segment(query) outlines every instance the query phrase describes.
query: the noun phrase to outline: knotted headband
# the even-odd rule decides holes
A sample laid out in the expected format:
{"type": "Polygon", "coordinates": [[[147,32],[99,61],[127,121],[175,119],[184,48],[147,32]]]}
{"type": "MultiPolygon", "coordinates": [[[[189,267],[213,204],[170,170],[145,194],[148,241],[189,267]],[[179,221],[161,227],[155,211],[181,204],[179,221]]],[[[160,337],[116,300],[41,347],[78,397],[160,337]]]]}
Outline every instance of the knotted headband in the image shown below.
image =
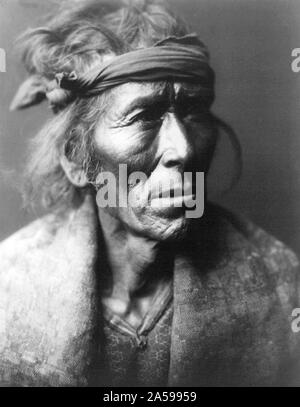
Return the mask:
{"type": "Polygon", "coordinates": [[[74,72],[67,74],[63,73],[55,75],[60,88],[74,92],[79,96],[93,96],[113,87],[129,82],[152,81],[168,79],[173,79],[185,81],[191,81],[201,85],[205,91],[212,95],[214,91],[214,73],[209,64],[209,58],[207,49],[194,33],[186,36],[178,38],[174,37],[169,37],[148,48],[140,49],[117,56],[107,63],[101,66],[92,69],[81,77],[74,72]]]}
{"type": "Polygon", "coordinates": [[[65,105],[76,97],[86,97],[93,96],[113,87],[129,82],[138,82],[164,80],[188,81],[201,85],[204,93],[212,103],[214,96],[214,73],[209,64],[209,57],[207,49],[195,34],[190,34],[182,37],[169,37],[148,48],[138,49],[112,58],[112,60],[93,68],[85,74],[81,74],[74,71],[70,73],[57,73],[54,80],[50,81],[37,75],[31,77],[24,82],[11,105],[11,109],[23,108],[38,103],[46,97],[54,108],[65,105]],[[27,98],[31,91],[33,96],[27,98]]]}

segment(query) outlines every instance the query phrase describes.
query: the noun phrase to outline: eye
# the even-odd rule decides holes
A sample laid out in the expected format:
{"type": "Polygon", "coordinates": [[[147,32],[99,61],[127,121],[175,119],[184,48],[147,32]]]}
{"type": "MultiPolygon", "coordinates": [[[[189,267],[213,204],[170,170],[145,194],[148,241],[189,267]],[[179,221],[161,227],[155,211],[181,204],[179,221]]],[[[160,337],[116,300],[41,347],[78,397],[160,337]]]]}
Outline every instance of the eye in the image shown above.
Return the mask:
{"type": "Polygon", "coordinates": [[[162,120],[163,112],[156,109],[151,109],[142,112],[135,117],[134,120],[135,121],[148,122],[156,122],[162,120]]]}
{"type": "Polygon", "coordinates": [[[131,124],[134,123],[138,123],[142,125],[150,126],[154,126],[158,125],[162,123],[163,117],[166,112],[168,108],[168,106],[164,103],[158,103],[158,104],[148,107],[144,109],[133,117],[131,120],[131,124]]]}
{"type": "Polygon", "coordinates": [[[201,103],[195,103],[191,104],[188,104],[184,106],[181,107],[179,113],[183,120],[189,120],[197,122],[206,122],[210,121],[211,117],[211,114],[208,106],[201,103]]]}
{"type": "Polygon", "coordinates": [[[211,116],[210,109],[210,104],[208,100],[202,95],[198,96],[192,97],[185,97],[180,99],[176,109],[178,114],[181,118],[183,120],[198,122],[205,122],[209,120],[211,116]]]}

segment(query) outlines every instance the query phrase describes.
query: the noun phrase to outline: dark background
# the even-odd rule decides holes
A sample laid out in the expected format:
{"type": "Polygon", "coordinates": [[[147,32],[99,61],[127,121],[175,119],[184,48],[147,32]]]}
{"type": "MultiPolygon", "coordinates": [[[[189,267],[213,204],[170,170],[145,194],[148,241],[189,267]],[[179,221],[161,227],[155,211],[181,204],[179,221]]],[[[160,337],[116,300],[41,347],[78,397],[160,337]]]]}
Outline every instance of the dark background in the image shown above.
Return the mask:
{"type": "MultiPolygon", "coordinates": [[[[217,98],[213,110],[235,127],[243,148],[244,168],[241,180],[232,192],[219,198],[219,202],[249,217],[270,232],[278,237],[300,253],[300,118],[300,75],[291,71],[291,50],[300,47],[300,0],[169,0],[176,10],[191,24],[210,49],[212,63],[217,75],[217,98]]],[[[14,38],[27,27],[37,25],[39,16],[49,9],[51,2],[40,0],[0,0],[0,48],[5,48],[7,55],[7,72],[0,74],[0,240],[7,236],[34,218],[34,214],[28,214],[21,208],[22,202],[17,189],[13,170],[20,173],[24,160],[27,140],[39,129],[50,113],[46,104],[20,112],[9,113],[8,107],[15,92],[25,75],[16,55],[12,52],[14,38]]]]}

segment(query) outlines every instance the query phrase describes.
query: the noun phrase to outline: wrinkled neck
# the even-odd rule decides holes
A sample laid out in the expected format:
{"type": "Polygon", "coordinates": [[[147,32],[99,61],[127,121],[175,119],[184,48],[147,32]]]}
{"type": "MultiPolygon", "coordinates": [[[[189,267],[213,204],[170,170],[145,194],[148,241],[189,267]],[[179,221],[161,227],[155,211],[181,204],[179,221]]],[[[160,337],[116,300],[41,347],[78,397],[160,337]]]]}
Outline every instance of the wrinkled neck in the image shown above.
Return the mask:
{"type": "Polygon", "coordinates": [[[101,226],[106,254],[106,258],[107,266],[104,275],[101,276],[102,280],[102,296],[108,298],[112,299],[127,311],[136,300],[151,298],[160,284],[169,279],[172,266],[171,252],[166,250],[165,246],[161,243],[136,234],[124,226],[122,222],[103,210],[99,208],[99,218],[101,226]]]}

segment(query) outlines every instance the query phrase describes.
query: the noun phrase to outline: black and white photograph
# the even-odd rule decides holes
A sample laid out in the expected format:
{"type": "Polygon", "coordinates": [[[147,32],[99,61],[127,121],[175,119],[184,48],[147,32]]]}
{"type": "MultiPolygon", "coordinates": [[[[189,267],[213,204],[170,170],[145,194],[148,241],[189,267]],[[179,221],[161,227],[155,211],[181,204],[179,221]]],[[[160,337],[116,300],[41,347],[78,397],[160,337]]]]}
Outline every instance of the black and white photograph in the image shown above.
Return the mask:
{"type": "Polygon", "coordinates": [[[98,387],[105,393],[102,401],[136,404],[140,401],[139,388],[149,389],[148,401],[200,403],[197,388],[212,387],[300,387],[300,0],[0,0],[0,387],[98,387]]]}

